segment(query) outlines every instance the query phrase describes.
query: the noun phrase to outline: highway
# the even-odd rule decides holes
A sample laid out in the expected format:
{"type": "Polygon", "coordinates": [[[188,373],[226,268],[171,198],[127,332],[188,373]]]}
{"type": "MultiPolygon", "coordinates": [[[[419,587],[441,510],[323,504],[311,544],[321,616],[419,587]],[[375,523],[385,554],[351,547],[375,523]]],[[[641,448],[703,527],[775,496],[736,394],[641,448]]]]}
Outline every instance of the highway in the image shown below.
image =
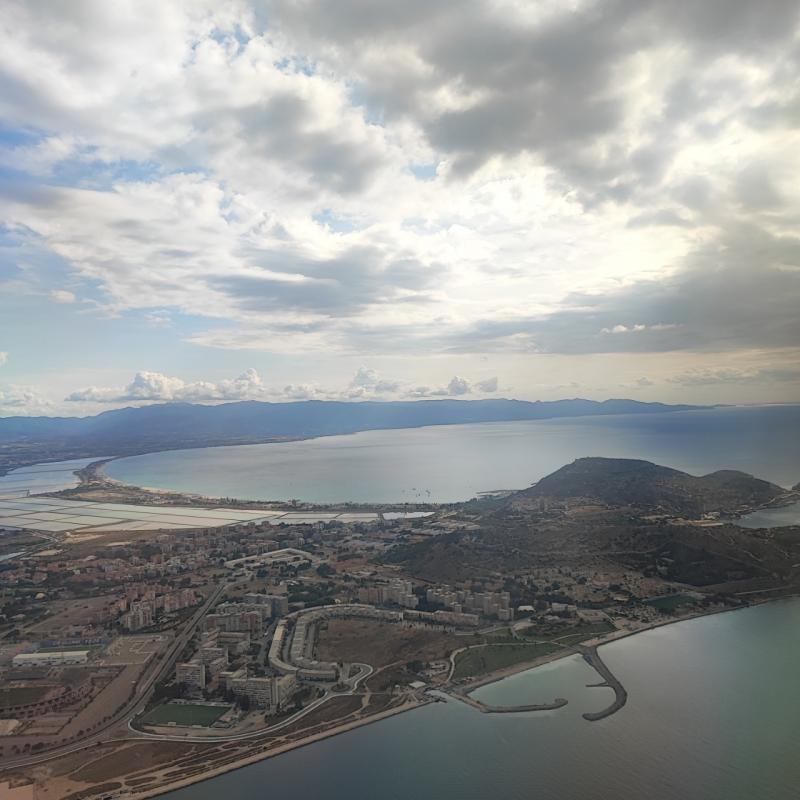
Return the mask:
{"type": "Polygon", "coordinates": [[[223,593],[228,585],[223,583],[217,586],[202,605],[194,614],[163,654],[155,659],[144,678],[138,682],[134,695],[109,721],[96,731],[80,740],[67,745],[2,763],[0,766],[5,769],[36,764],[84,749],[89,746],[106,740],[108,731],[134,717],[145,707],[154,686],[162,677],[172,669],[179,656],[191,639],[198,624],[223,593]]]}

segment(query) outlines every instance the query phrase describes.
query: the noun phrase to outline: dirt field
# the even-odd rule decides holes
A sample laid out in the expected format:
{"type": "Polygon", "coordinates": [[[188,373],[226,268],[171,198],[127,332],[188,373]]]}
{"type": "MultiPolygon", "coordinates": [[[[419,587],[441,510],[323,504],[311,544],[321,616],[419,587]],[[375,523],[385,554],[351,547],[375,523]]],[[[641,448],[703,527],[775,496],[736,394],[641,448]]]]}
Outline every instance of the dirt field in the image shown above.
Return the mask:
{"type": "Polygon", "coordinates": [[[84,626],[90,623],[104,620],[108,617],[107,609],[116,598],[110,595],[100,596],[67,601],[56,601],[48,605],[49,616],[25,629],[27,634],[43,638],[62,638],[71,626],[84,626]]]}
{"type": "Polygon", "coordinates": [[[407,662],[417,660],[425,662],[446,657],[448,653],[464,644],[452,634],[429,629],[407,627],[397,624],[347,619],[335,619],[328,621],[327,627],[320,627],[316,656],[322,660],[368,663],[375,668],[398,662],[407,662]]]}

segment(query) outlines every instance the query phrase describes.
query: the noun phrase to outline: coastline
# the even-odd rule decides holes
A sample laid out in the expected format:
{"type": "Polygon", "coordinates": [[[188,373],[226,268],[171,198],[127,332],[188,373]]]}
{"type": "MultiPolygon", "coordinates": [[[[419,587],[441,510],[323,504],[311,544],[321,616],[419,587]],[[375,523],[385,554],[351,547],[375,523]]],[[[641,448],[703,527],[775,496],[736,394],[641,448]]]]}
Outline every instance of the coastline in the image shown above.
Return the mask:
{"type": "MultiPolygon", "coordinates": [[[[189,505],[239,507],[274,510],[295,510],[304,509],[354,511],[368,511],[377,513],[388,510],[407,511],[413,510],[434,512],[449,510],[462,503],[436,503],[420,501],[411,501],[387,503],[360,503],[352,502],[318,503],[307,501],[299,501],[295,504],[288,500],[262,500],[205,495],[178,490],[135,485],[109,476],[104,470],[104,466],[112,461],[129,456],[122,456],[98,459],[74,473],[78,479],[78,486],[50,494],[67,497],[82,491],[107,487],[110,491],[131,492],[138,492],[160,498],[179,498],[181,505],[189,505]]],[[[144,501],[131,498],[128,502],[135,504],[144,501]]],[[[300,439],[291,441],[305,441],[300,439]]]]}
{"type": "MultiPolygon", "coordinates": [[[[504,424],[514,422],[546,422],[556,420],[582,419],[588,417],[646,416],[653,414],[676,414],[718,410],[728,408],[760,408],[781,405],[792,407],[800,404],[790,403],[786,404],[757,404],[753,406],[720,405],[685,405],[665,404],[659,409],[619,411],[599,411],[580,414],[560,414],[530,417],[509,416],[496,419],[443,422],[430,421],[423,424],[379,426],[339,432],[292,436],[277,436],[234,439],[212,440],[203,443],[187,442],[165,447],[141,449],[137,448],[111,456],[99,456],[109,460],[156,453],[224,447],[232,447],[291,442],[351,435],[376,431],[397,431],[436,427],[471,426],[481,424],[504,424]]],[[[17,469],[44,463],[56,463],[68,460],[93,457],[85,455],[54,455],[32,459],[24,457],[18,462],[9,461],[0,466],[0,478],[17,469]]],[[[516,401],[528,404],[533,401],[516,401]]],[[[544,401],[554,403],[562,401],[544,401]]]]}
{"type": "Polygon", "coordinates": [[[484,686],[492,684],[514,675],[546,665],[574,655],[581,655],[580,647],[599,648],[642,633],[682,622],[739,611],[765,604],[779,602],[800,597],[800,592],[794,592],[780,597],[755,599],[739,606],[694,612],[680,617],[650,623],[634,630],[618,629],[598,637],[586,640],[578,645],[570,646],[561,651],[545,654],[531,661],[521,662],[484,675],[459,685],[459,691],[468,694],[484,686]]]}
{"type": "MultiPolygon", "coordinates": [[[[201,775],[196,775],[138,793],[131,793],[120,797],[150,798],[162,795],[218,776],[346,732],[426,705],[436,700],[426,698],[406,703],[400,706],[314,734],[310,736],[212,769],[201,775]]],[[[732,611],[740,611],[750,607],[800,597],[799,593],[780,598],[760,600],[738,607],[701,612],[679,618],[653,623],[634,631],[618,631],[619,635],[607,634],[611,637],[581,643],[584,647],[597,648],[643,632],[673,624],[732,611]]],[[[486,675],[462,687],[465,695],[483,686],[494,683],[516,674],[528,671],[573,655],[582,655],[578,648],[568,648],[563,652],[551,653],[529,662],[520,663],[486,675]]],[[[615,702],[612,713],[622,707],[615,702]]],[[[556,707],[566,705],[558,702],[556,707]]]]}
{"type": "MultiPolygon", "coordinates": [[[[321,731],[301,739],[212,768],[208,772],[179,779],[173,782],[155,787],[144,789],[140,792],[133,790],[126,790],[117,796],[121,798],[129,797],[143,800],[176,791],[219,776],[318,742],[398,715],[424,706],[436,701],[430,699],[419,699],[409,701],[398,707],[379,712],[375,714],[321,731]]],[[[126,741],[141,742],[140,738],[126,741]]]]}
{"type": "MultiPolygon", "coordinates": [[[[399,706],[331,727],[299,739],[213,767],[203,772],[137,791],[135,787],[120,789],[114,798],[148,798],[160,796],[222,775],[347,732],[404,713],[440,700],[433,696],[416,696],[399,706]]],[[[700,612],[673,619],[653,623],[636,630],[621,630],[584,642],[582,646],[594,649],[646,631],[674,624],[732,611],[739,611],[756,606],[800,597],[800,592],[777,598],[767,598],[750,602],[741,606],[700,612]]],[[[550,653],[529,662],[522,662],[486,675],[459,687],[460,692],[467,694],[479,688],[519,673],[528,671],[573,655],[581,655],[581,650],[573,646],[561,652],[550,653]]],[[[142,744],[146,740],[127,737],[107,740],[106,744],[142,744]]],[[[88,800],[108,797],[106,793],[95,795],[88,793],[84,795],[88,800]]],[[[158,776],[162,771],[157,769],[151,774],[158,776]]],[[[51,760],[44,757],[41,763],[51,760]]],[[[85,792],[93,791],[91,786],[85,792]]],[[[462,701],[462,697],[452,699],[462,701]]]]}

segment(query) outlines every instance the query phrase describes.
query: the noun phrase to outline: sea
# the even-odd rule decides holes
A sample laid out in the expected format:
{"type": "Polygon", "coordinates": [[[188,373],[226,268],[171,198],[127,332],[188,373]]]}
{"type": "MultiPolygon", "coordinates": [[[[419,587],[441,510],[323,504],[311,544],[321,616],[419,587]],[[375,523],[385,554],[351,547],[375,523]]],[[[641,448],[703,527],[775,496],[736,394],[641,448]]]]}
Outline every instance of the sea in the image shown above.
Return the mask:
{"type": "Polygon", "coordinates": [[[600,456],[644,459],[698,475],[720,469],[737,469],[788,487],[800,482],[800,406],[714,408],[696,411],[438,426],[410,429],[372,431],[283,443],[177,450],[123,458],[110,462],[104,470],[111,477],[130,484],[212,496],[259,500],[299,500],[316,503],[353,502],[357,503],[456,502],[467,500],[482,492],[524,488],[580,456],[600,456]]]}
{"type": "MultiPolygon", "coordinates": [[[[270,797],[339,800],[641,800],[796,800],[800,795],[800,599],[790,599],[668,625],[602,646],[600,654],[628,691],[628,703],[621,711],[596,723],[584,720],[581,713],[603,709],[613,699],[610,689],[593,686],[600,678],[579,656],[572,656],[482,687],[475,696],[493,705],[539,703],[565,696],[569,705],[551,712],[489,715],[453,700],[431,704],[166,795],[169,800],[259,800],[270,797]]],[[[578,456],[639,457],[698,475],[719,469],[739,469],[787,487],[800,482],[800,406],[714,408],[700,411],[384,430],[286,443],[173,451],[113,460],[106,468],[111,477],[133,484],[209,495],[259,499],[298,499],[314,502],[456,502],[486,491],[524,488],[578,456]]],[[[757,527],[800,522],[800,504],[751,514],[740,522],[757,527]]],[[[47,474],[8,475],[14,489],[72,481],[60,463],[47,474]]]]}
{"type": "Polygon", "coordinates": [[[586,722],[580,714],[606,707],[614,696],[609,689],[586,686],[599,681],[597,674],[575,655],[480,688],[475,696],[493,705],[533,703],[566,697],[568,705],[554,712],[486,715],[455,700],[432,704],[165,795],[166,800],[216,800],[220,797],[255,800],[272,797],[336,800],[673,800],[797,800],[800,793],[800,688],[800,599],[791,599],[671,624],[600,647],[600,654],[628,691],[627,706],[600,722],[586,722]]]}

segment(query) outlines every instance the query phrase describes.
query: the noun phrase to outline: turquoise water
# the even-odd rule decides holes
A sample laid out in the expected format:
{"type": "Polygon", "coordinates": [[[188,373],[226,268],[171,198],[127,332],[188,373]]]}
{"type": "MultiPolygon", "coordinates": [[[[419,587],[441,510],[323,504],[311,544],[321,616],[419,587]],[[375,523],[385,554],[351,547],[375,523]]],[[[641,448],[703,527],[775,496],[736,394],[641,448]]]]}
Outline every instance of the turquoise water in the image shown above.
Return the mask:
{"type": "Polygon", "coordinates": [[[749,408],[725,408],[691,412],[465,425],[374,431],[287,443],[181,450],[130,457],[111,462],[105,470],[112,477],[132,484],[201,494],[265,500],[294,498],[312,502],[454,502],[468,499],[483,491],[523,488],[574,459],[585,456],[641,458],[696,474],[727,468],[742,470],[788,487],[800,480],[800,406],[749,408]]]}
{"type": "Polygon", "coordinates": [[[601,655],[629,691],[629,702],[619,713],[599,722],[586,722],[580,714],[604,707],[612,696],[608,689],[585,687],[599,679],[579,658],[571,657],[482,688],[476,695],[492,703],[545,702],[561,695],[569,700],[567,707],[547,713],[484,715],[458,702],[436,703],[164,796],[170,800],[216,800],[220,797],[255,800],[273,797],[342,800],[487,800],[793,800],[797,800],[800,781],[800,683],[796,669],[800,659],[800,600],[795,599],[670,625],[602,647],[601,655]]]}

